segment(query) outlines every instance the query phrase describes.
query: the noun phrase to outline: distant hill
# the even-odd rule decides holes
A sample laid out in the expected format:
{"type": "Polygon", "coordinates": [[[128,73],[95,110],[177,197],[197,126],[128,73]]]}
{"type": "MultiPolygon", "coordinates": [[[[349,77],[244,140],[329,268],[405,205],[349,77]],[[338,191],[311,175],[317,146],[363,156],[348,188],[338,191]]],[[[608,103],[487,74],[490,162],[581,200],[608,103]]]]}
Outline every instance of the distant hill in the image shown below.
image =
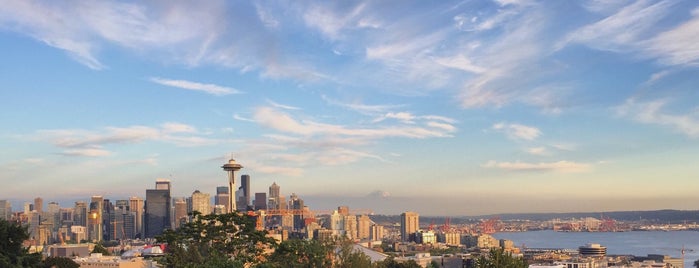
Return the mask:
{"type": "MultiPolygon", "coordinates": [[[[638,221],[640,220],[649,222],[666,223],[699,222],[699,210],[654,210],[652,211],[624,211],[602,212],[585,212],[563,213],[518,213],[496,214],[477,216],[449,217],[451,224],[457,224],[477,222],[481,219],[485,219],[497,217],[503,220],[527,220],[544,221],[558,218],[560,219],[593,217],[599,219],[602,217],[609,218],[619,221],[638,221]]],[[[371,215],[371,219],[378,223],[400,223],[400,215],[371,215]]],[[[437,225],[443,225],[446,217],[441,217],[421,216],[420,219],[421,224],[429,224],[433,222],[437,225]]]]}

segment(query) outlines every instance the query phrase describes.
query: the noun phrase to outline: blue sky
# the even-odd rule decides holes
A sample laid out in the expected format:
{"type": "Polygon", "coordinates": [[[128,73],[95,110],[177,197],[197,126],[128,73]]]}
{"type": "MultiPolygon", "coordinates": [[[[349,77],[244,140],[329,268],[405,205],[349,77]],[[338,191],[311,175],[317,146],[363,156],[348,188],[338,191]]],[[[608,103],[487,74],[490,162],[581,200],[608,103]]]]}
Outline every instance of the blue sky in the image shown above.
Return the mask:
{"type": "Polygon", "coordinates": [[[109,2],[3,1],[0,10],[0,148],[1,197],[20,205],[38,196],[71,207],[70,201],[98,194],[114,199],[144,194],[157,178],[171,178],[175,197],[189,195],[196,189],[210,193],[227,182],[221,167],[231,153],[252,178],[253,192],[262,192],[276,180],[285,196],[296,192],[314,209],[329,209],[342,204],[391,214],[413,209],[424,215],[471,215],[508,212],[602,211],[672,208],[697,210],[699,182],[699,4],[694,1],[575,1],[480,0],[474,1],[301,1],[109,2]]]}

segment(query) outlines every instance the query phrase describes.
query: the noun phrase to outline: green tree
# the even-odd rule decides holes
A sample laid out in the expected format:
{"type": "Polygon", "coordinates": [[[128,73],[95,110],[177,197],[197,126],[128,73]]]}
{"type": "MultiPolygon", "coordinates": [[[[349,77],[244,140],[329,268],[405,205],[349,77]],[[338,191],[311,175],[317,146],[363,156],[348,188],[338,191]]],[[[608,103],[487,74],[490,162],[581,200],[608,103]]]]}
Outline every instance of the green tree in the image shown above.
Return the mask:
{"type": "Polygon", "coordinates": [[[525,268],[529,265],[521,258],[514,257],[509,253],[504,252],[503,248],[496,248],[490,250],[488,254],[479,256],[476,260],[476,268],[525,268]]]}
{"type": "Polygon", "coordinates": [[[335,258],[334,267],[343,268],[356,268],[371,267],[371,258],[358,249],[353,248],[354,243],[347,239],[344,239],[336,241],[335,246],[336,249],[335,254],[335,258]]]}
{"type": "Polygon", "coordinates": [[[6,267],[10,268],[19,267],[40,267],[41,261],[41,255],[37,253],[29,254],[27,248],[23,247],[23,242],[29,238],[28,227],[6,221],[7,220],[0,219],[0,267],[6,267]]]}
{"type": "Polygon", "coordinates": [[[50,256],[52,257],[47,257],[43,262],[43,267],[48,268],[78,268],[81,266],[69,258],[63,257],[56,257],[50,256]]]}
{"type": "Polygon", "coordinates": [[[386,258],[385,260],[374,263],[374,267],[379,268],[421,268],[421,267],[418,263],[413,260],[411,260],[404,262],[397,262],[393,256],[386,258]]]}
{"type": "Polygon", "coordinates": [[[165,230],[162,235],[156,237],[157,241],[168,245],[166,256],[161,261],[169,267],[240,267],[258,264],[266,260],[264,250],[275,245],[274,239],[266,236],[268,232],[255,230],[255,222],[253,217],[235,212],[226,214],[216,214],[204,215],[194,212],[192,221],[185,224],[176,230],[165,230]]]}
{"type": "Polygon", "coordinates": [[[98,243],[97,245],[96,243],[91,253],[100,253],[105,256],[109,256],[111,255],[109,251],[103,245],[98,243]]]}
{"type": "Polygon", "coordinates": [[[332,266],[331,252],[332,250],[331,244],[321,242],[317,240],[308,240],[292,239],[284,241],[277,246],[273,254],[269,257],[269,261],[260,267],[292,267],[290,268],[301,267],[328,267],[332,266]]]}
{"type": "Polygon", "coordinates": [[[428,268],[440,268],[441,266],[436,260],[432,260],[428,266],[428,268]]]}

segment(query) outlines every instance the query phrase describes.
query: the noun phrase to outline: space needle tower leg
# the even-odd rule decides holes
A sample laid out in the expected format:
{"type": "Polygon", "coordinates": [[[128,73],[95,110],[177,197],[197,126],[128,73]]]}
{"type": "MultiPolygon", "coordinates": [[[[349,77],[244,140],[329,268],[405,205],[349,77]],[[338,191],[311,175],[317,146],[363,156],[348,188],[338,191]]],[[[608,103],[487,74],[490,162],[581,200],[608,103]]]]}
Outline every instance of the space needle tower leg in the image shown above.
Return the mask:
{"type": "Polygon", "coordinates": [[[228,162],[222,166],[223,170],[227,172],[229,184],[229,188],[228,213],[237,211],[235,199],[235,193],[236,189],[235,180],[235,171],[241,170],[242,166],[236,162],[232,157],[228,162]]]}

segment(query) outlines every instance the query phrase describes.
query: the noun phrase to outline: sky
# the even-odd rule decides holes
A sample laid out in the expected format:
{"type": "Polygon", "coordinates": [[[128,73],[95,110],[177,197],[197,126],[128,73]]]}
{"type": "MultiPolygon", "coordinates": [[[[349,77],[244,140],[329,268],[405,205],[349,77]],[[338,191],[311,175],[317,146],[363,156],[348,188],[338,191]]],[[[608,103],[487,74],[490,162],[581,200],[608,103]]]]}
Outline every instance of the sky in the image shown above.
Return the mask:
{"type": "Polygon", "coordinates": [[[699,1],[637,1],[615,0],[561,1],[498,0],[450,1],[26,1],[0,0],[0,118],[0,199],[9,199],[16,208],[38,196],[66,207],[97,194],[112,199],[144,195],[158,177],[172,180],[173,196],[189,196],[195,190],[211,193],[228,182],[221,166],[232,156],[251,177],[252,192],[266,192],[274,181],[286,197],[296,192],[311,209],[325,210],[344,205],[390,215],[412,210],[424,215],[475,215],[524,212],[568,212],[670,209],[699,209],[699,43],[699,1]]]}

